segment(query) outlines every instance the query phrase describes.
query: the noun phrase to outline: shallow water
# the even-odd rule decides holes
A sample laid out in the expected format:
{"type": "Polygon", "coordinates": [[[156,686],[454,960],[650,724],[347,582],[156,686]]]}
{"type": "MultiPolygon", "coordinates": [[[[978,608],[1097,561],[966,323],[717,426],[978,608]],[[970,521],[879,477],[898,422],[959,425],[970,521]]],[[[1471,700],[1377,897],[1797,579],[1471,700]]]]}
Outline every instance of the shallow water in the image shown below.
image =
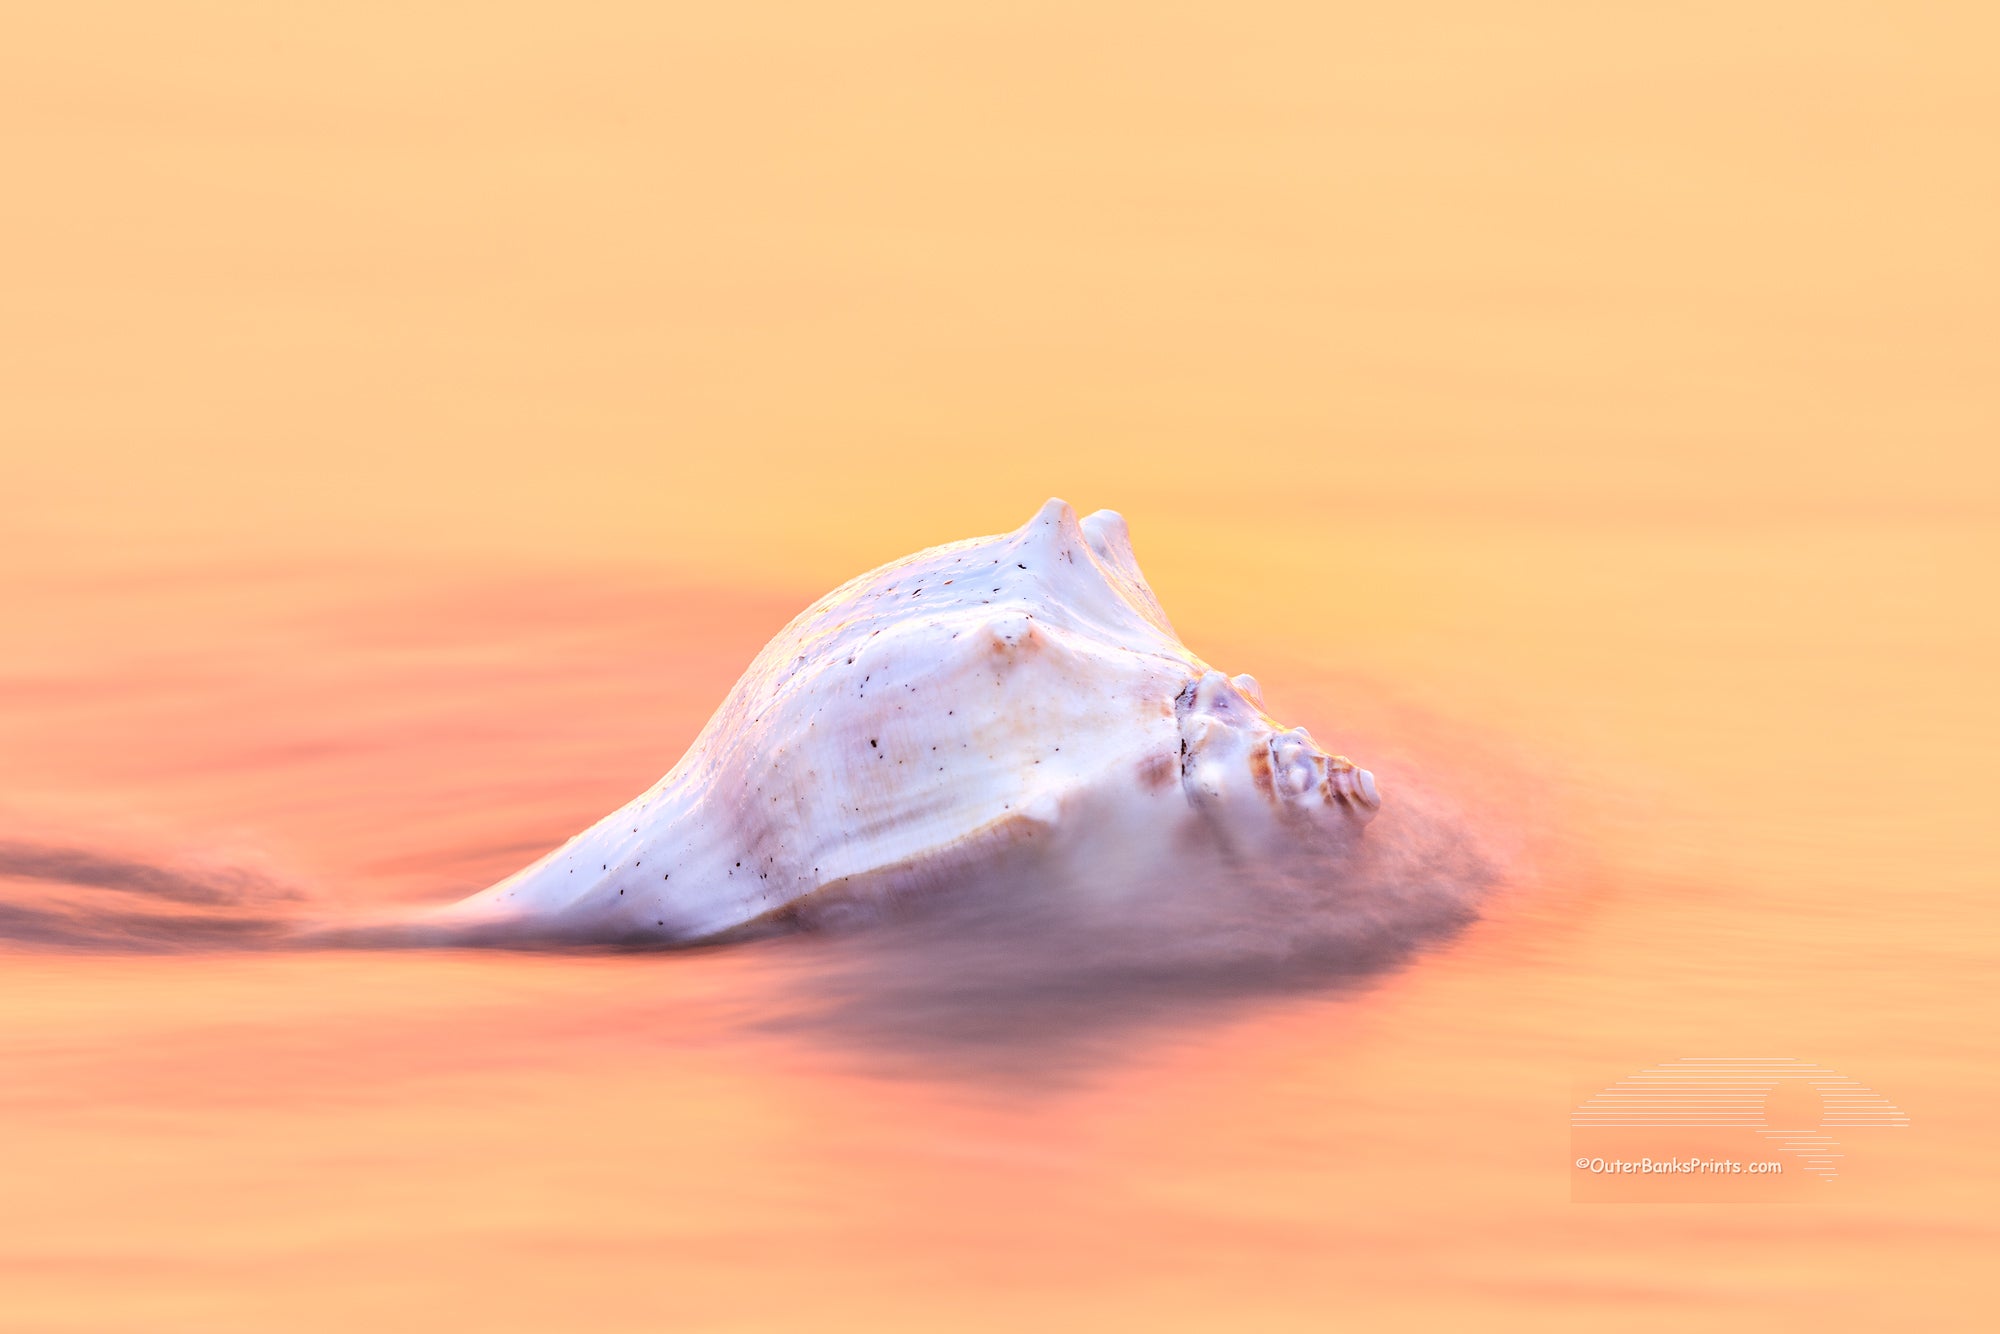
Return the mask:
{"type": "MultiPolygon", "coordinates": [[[[1582,655],[1546,582],[1481,612],[1516,628],[1486,666],[1513,733],[1420,708],[1450,698],[1457,660],[1390,700],[1252,646],[1182,628],[1224,665],[1258,668],[1274,706],[1374,763],[1389,793],[1420,777],[1455,785],[1465,820],[1494,824],[1507,875],[1482,921],[1410,962],[1329,986],[1262,995],[1120,988],[1067,997],[1033,958],[1035,985],[1009,995],[1003,963],[927,976],[924,942],[827,937],[673,955],[17,952],[4,972],[6,1173],[22,1220],[6,1243],[9,1300],[29,1318],[344,1325],[369,1312],[449,1308],[485,1325],[784,1324],[837,1311],[910,1326],[973,1316],[1002,1328],[1055,1301],[1078,1317],[1311,1324],[1329,1311],[1511,1314],[1527,1322],[1737,1315],[1816,1309],[1832,1320],[1974,1298],[1950,1286],[1991,1239],[1986,1198],[1990,910],[1977,852],[1972,697],[1914,687],[1993,647],[1964,620],[1894,641],[1854,633],[1871,599],[1970,568],[1961,536],[1838,532],[1716,556],[1718,535],[1592,541],[1603,564],[1592,583],[1680,586],[1582,655]],[[1855,1132],[1847,1170],[1811,1207],[1571,1205],[1567,1112],[1584,1093],[1662,1059],[1789,1054],[1861,1079],[1913,1115],[1908,1131],[1855,1132]],[[1833,696],[1858,743],[1820,732],[1833,696]]],[[[227,578],[212,571],[174,580],[73,579],[16,602],[5,720],[11,827],[47,847],[90,848],[198,877],[236,866],[305,895],[436,898],[485,883],[651,780],[789,604],[620,579],[387,579],[354,570],[227,578]]],[[[1506,588],[1502,561],[1545,562],[1547,532],[1514,543],[1409,535],[1506,588]]],[[[14,903],[84,891],[12,879],[14,903]]]]}
{"type": "Polygon", "coordinates": [[[1995,104],[1988,15],[1765,4],[1631,16],[1596,7],[1272,8],[1265,23],[1111,7],[626,10],[351,8],[315,20],[112,5],[51,8],[0,48],[12,206],[0,225],[0,1040],[0,1325],[55,1329],[1228,1327],[1978,1327],[1995,1240],[1996,613],[1995,104]],[[629,798],[664,772],[765,638],[836,581],[925,544],[1014,527],[1050,494],[1127,512],[1142,564],[1189,645],[1381,778],[1386,809],[1445,811],[1497,877],[1474,923],[1312,985],[1068,985],[1043,957],[1010,993],[1009,955],[906,935],[804,938],[671,955],[236,950],[202,937],[222,894],[272,906],[431,902],[484,886],[629,798]],[[1817,1062],[1892,1099],[1910,1125],[1840,1132],[1847,1158],[1803,1203],[1575,1204],[1570,1111],[1597,1090],[1664,1063],[1720,1056],[1817,1062]]]}

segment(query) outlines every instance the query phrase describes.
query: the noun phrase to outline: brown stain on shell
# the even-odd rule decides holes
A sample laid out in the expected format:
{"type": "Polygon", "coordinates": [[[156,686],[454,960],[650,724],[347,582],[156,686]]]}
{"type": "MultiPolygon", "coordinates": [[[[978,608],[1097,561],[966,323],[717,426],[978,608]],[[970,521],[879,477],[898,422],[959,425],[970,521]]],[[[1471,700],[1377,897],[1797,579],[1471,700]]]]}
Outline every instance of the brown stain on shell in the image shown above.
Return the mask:
{"type": "Polygon", "coordinates": [[[1138,766],[1139,781],[1145,790],[1157,792],[1165,789],[1177,781],[1179,774],[1179,761],[1177,756],[1169,754],[1154,754],[1143,759],[1138,766]]]}
{"type": "Polygon", "coordinates": [[[1252,748],[1248,757],[1248,763],[1254,788],[1268,800],[1275,802],[1277,798],[1270,751],[1268,745],[1257,745],[1252,748]]]}

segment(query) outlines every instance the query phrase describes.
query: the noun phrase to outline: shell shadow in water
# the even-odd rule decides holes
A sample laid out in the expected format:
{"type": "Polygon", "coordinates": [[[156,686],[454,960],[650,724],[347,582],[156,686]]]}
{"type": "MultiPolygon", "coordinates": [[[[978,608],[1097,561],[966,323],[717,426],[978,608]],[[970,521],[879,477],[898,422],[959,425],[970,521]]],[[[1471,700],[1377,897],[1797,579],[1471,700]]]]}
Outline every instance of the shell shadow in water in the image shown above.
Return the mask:
{"type": "Polygon", "coordinates": [[[1266,857],[1253,866],[1217,863],[1162,875],[1155,867],[1123,877],[1107,862],[1105,892],[1088,896],[1031,854],[999,857],[967,880],[886,922],[779,945],[787,1010],[767,1027],[833,1042],[880,1066],[1032,1085],[1064,1083],[1124,1054],[1152,1034],[1223,1022],[1253,1004],[1292,996],[1337,994],[1357,987],[1457,934],[1498,879],[1497,866],[1445,804],[1401,793],[1363,842],[1329,857],[1299,853],[1266,857]]]}

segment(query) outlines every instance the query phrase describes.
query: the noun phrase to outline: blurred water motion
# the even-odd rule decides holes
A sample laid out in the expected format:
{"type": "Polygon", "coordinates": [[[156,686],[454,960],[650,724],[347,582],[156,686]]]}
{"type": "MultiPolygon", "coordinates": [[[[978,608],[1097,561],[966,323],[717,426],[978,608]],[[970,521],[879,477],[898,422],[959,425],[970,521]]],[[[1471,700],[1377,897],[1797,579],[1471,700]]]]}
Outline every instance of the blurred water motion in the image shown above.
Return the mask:
{"type": "MultiPolygon", "coordinates": [[[[1438,715],[1439,687],[1341,678],[1310,642],[1194,641],[1223,664],[1258,669],[1275,706],[1367,757],[1424,836],[1398,873],[1454,877],[1479,890],[1483,919],[1414,939],[1300,938],[1271,923],[1222,922],[1223,941],[1143,920],[1128,934],[1054,910],[993,916],[973,900],[889,928],[667,954],[246,953],[191,937],[192,954],[15,953],[4,976],[6,1169],[42,1223],[10,1243],[21,1299],[67,1310],[78,1273],[102,1274],[93,1308],[135,1319],[169,1301],[250,1325],[314,1291],[335,1323],[374,1300],[347,1286],[353,1268],[418,1304],[450,1300],[501,1326],[587,1318],[760,1323],[817,1297],[916,1323],[979,1292],[1003,1326],[1043,1301],[1094,1301],[1197,1322],[1246,1305],[1277,1322],[1331,1300],[1401,1310],[1436,1245],[1456,1258],[1425,1310],[1602,1311],[1649,1295],[1659,1248],[1780,1301],[1802,1300],[1790,1280],[1732,1256],[1748,1236],[1768,1259],[1865,1248],[1875,1266],[1845,1292],[1890,1292],[1987,1236],[1958,1172],[1986,1152],[1971,1115],[1983,896],[1957,837],[1974,795],[1947,787],[1971,742],[1887,680],[1939,671],[1940,643],[1883,640],[1862,658],[1846,619],[1871,591],[1951,575],[1910,537],[1852,561],[1725,562],[1633,623],[1569,621],[1582,581],[1526,583],[1507,617],[1541,656],[1511,670],[1509,719],[1539,709],[1553,741],[1438,715]],[[1855,1143],[1833,1203],[1803,1216],[1587,1222],[1565,1201],[1568,1100],[1666,1052],[1709,1053],[1719,1045],[1804,1050],[1891,1093],[1917,1120],[1905,1143],[1855,1143]],[[1842,748],[1816,731],[1827,680],[1801,685],[1805,663],[1849,682],[1847,716],[1903,791],[1818,779],[1842,748]],[[1877,1218],[1926,1238],[1888,1270],[1877,1218]],[[1604,660],[1645,664],[1643,687],[1589,677],[1604,660]],[[1822,578],[1843,588],[1839,612],[1798,612],[1822,578]],[[754,1281],[773,1237],[794,1248],[777,1281],[754,1281]],[[1540,1278],[1520,1288],[1478,1277],[1494,1264],[1540,1278]],[[1628,636],[1566,667],[1582,636],[1628,636]]],[[[797,597],[707,592],[633,575],[519,578],[315,573],[20,587],[1,725],[12,767],[4,902],[73,912],[90,895],[272,903],[440,899],[489,881],[652,780],[797,597]]],[[[1624,547],[1625,569],[1591,576],[1660,586],[1667,561],[1694,572],[1717,537],[1624,547]]],[[[1543,561],[1546,531],[1512,551],[1489,540],[1463,568],[1543,561]]]]}
{"type": "Polygon", "coordinates": [[[2000,525],[1995,14],[1977,6],[1270,6],[1262,9],[899,5],[162,7],[104,0],[10,16],[0,69],[9,205],[0,215],[0,861],[0,1324],[28,1328],[1232,1328],[1981,1327],[1996,1232],[1994,898],[2000,525]],[[1009,527],[1049,495],[1126,511],[1144,567],[1190,646],[1372,769],[1479,901],[1477,917],[1361,954],[1176,953],[1177,935],[992,937],[951,916],[868,939],[826,936],[672,955],[245,951],[218,937],[317,904],[441,900],[490,883],[658,778],[766,637],[835,581],[926,544],[1009,527]],[[1794,1058],[1851,1076],[1911,1115],[1907,1131],[1843,1134],[1839,1177],[1812,1206],[1572,1206],[1569,1111],[1633,1070],[1724,1056],[1794,1058]]]}

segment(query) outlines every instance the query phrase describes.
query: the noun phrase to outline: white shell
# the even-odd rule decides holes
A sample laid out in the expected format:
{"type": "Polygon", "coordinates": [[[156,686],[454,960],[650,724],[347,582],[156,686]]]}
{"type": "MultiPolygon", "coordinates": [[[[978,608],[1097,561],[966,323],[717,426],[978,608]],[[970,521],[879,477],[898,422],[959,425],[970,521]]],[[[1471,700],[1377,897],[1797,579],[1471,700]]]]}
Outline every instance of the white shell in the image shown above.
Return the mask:
{"type": "Polygon", "coordinates": [[[868,911],[888,901],[977,882],[982,893],[1005,893],[1007,880],[977,873],[1005,864],[1087,894],[1139,894],[1147,876],[1345,847],[1380,802],[1372,776],[1266,717],[1255,679],[1213,671],[1181,643],[1137,566],[1122,517],[1103,510],[1080,522],[1069,504],[1052,499],[1017,532],[933,548],[860,576],[809,607],[764,648],[683,758],[652,789],[530,866],[429,920],[455,939],[691,942],[868,911]]]}

